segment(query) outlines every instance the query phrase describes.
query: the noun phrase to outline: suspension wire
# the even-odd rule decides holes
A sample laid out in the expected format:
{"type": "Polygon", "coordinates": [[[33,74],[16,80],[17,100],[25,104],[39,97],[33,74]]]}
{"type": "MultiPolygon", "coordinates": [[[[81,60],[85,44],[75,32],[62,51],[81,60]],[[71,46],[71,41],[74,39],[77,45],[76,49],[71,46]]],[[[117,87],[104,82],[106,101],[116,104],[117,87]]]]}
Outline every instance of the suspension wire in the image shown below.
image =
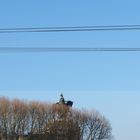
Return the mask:
{"type": "Polygon", "coordinates": [[[60,27],[48,27],[32,28],[0,28],[0,33],[13,33],[28,32],[73,32],[84,31],[82,32],[87,31],[123,31],[127,30],[125,31],[136,30],[140,30],[140,25],[111,25],[109,26],[76,26],[60,27]]]}
{"type": "Polygon", "coordinates": [[[13,53],[17,52],[15,53],[22,52],[33,52],[31,53],[36,52],[140,52],[140,48],[51,48],[43,47],[45,48],[41,47],[43,48],[37,47],[29,47],[31,48],[27,47],[29,48],[23,47],[0,47],[0,53],[7,52],[13,53]]]}

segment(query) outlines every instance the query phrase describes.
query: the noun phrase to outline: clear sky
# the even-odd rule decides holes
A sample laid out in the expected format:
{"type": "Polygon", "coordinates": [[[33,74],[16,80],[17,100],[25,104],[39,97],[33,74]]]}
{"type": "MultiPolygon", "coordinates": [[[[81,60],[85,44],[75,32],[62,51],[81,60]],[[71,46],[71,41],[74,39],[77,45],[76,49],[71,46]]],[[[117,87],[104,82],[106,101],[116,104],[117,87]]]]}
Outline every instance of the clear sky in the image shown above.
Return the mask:
{"type": "MultiPolygon", "coordinates": [[[[67,52],[63,53],[53,52],[48,53],[0,53],[0,95],[7,96],[11,98],[19,98],[29,100],[35,100],[55,102],[59,99],[59,95],[62,91],[66,99],[74,100],[74,107],[90,109],[94,108],[101,112],[105,117],[109,119],[113,128],[113,133],[116,140],[140,140],[140,131],[140,101],[140,52],[67,52]]],[[[0,2],[0,28],[29,27],[43,27],[66,26],[103,25],[140,24],[140,1],[136,0],[119,0],[115,1],[109,0],[104,1],[98,0],[72,0],[68,1],[64,0],[37,0],[26,0],[22,1],[16,0],[13,1],[5,0],[0,2]]],[[[97,47],[121,47],[125,48],[132,47],[140,47],[140,31],[103,31],[98,32],[78,32],[44,33],[26,33],[0,34],[0,47],[97,47]]]]}

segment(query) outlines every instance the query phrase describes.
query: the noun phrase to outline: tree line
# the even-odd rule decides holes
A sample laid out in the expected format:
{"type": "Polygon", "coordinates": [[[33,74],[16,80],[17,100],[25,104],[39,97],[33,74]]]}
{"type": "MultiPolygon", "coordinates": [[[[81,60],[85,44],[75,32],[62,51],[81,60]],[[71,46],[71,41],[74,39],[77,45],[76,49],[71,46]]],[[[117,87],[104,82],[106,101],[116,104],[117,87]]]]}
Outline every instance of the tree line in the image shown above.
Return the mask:
{"type": "Polygon", "coordinates": [[[16,99],[11,100],[5,97],[0,97],[0,140],[2,139],[9,140],[19,140],[19,138],[25,140],[23,139],[30,140],[38,140],[36,139],[43,140],[111,140],[112,138],[112,129],[110,124],[108,120],[102,115],[98,112],[94,110],[90,111],[86,110],[79,110],[68,107],[64,105],[44,103],[45,102],[31,101],[27,101],[16,99]]]}

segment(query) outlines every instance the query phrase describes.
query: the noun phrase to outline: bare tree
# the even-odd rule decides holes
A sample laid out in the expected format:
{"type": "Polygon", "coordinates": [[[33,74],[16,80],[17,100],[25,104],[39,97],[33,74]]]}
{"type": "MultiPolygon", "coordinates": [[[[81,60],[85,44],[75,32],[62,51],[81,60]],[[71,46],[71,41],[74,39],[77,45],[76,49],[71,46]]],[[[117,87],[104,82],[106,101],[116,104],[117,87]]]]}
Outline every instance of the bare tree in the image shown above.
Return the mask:
{"type": "Polygon", "coordinates": [[[93,111],[88,114],[87,129],[87,140],[107,140],[111,138],[112,137],[111,135],[111,131],[112,129],[110,124],[108,120],[98,112],[94,111],[93,111]]]}
{"type": "Polygon", "coordinates": [[[73,117],[72,114],[72,110],[68,107],[62,104],[60,105],[53,105],[51,111],[51,115],[48,123],[46,127],[46,131],[47,139],[50,140],[74,140],[72,139],[76,140],[79,140],[79,136],[80,130],[78,125],[76,121],[73,117]]]}
{"type": "Polygon", "coordinates": [[[8,98],[2,97],[0,99],[0,132],[2,137],[5,137],[6,140],[8,138],[9,128],[9,118],[10,114],[9,116],[10,110],[10,103],[8,98]]]}
{"type": "Polygon", "coordinates": [[[9,125],[11,132],[11,136],[15,138],[16,136],[18,140],[19,135],[21,137],[23,137],[25,133],[28,128],[29,117],[28,116],[28,104],[26,102],[18,100],[19,99],[16,99],[11,102],[11,106],[10,111],[11,111],[10,115],[11,113],[10,117],[11,119],[10,123],[10,127],[9,125]]]}

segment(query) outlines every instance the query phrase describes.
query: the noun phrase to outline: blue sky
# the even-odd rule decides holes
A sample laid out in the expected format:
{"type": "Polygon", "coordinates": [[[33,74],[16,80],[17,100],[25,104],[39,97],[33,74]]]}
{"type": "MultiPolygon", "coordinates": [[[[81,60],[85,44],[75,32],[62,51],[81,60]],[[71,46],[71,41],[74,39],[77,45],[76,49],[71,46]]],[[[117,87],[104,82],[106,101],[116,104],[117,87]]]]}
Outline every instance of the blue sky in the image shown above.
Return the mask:
{"type": "MultiPolygon", "coordinates": [[[[140,110],[139,112],[140,105],[139,101],[140,97],[140,52],[72,52],[51,53],[0,53],[0,94],[14,99],[15,97],[28,100],[35,100],[55,102],[59,99],[59,94],[62,92],[66,98],[74,101],[74,107],[90,109],[95,108],[106,116],[110,121],[112,125],[114,135],[116,140],[140,140],[140,135],[138,131],[140,128],[140,110]]],[[[139,6],[140,2],[137,0],[130,1],[122,0],[113,1],[109,0],[103,1],[95,0],[79,1],[81,0],[73,1],[75,0],[68,1],[62,0],[58,1],[50,0],[42,0],[38,1],[28,0],[21,1],[17,0],[11,1],[6,0],[4,1],[0,1],[0,28],[29,27],[43,27],[66,26],[103,25],[140,24],[140,17],[139,19],[140,10],[139,6]]],[[[84,32],[38,33],[0,34],[0,47],[97,47],[121,47],[125,48],[132,47],[140,47],[140,31],[106,31],[104,32],[84,32]]]]}

